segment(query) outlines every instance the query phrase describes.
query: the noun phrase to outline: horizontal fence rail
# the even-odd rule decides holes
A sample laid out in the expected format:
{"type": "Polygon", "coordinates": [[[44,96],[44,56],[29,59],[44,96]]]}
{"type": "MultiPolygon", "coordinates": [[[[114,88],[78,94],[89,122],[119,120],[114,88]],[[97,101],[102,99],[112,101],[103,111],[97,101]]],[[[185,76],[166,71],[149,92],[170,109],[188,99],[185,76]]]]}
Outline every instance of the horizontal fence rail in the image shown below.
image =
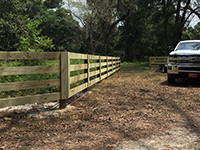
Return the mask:
{"type": "Polygon", "coordinates": [[[154,65],[160,65],[164,64],[162,65],[167,64],[167,56],[161,56],[159,57],[149,57],[149,68],[153,67],[151,66],[154,65]]]}
{"type": "Polygon", "coordinates": [[[2,107],[19,105],[35,103],[47,102],[52,101],[59,100],[60,104],[60,108],[66,108],[66,100],[72,96],[104,79],[111,75],[120,69],[120,58],[118,57],[103,56],[83,54],[68,52],[0,52],[0,61],[25,60],[59,60],[59,65],[51,66],[32,66],[4,67],[0,67],[0,77],[4,76],[21,75],[47,74],[50,73],[59,73],[60,75],[58,79],[36,80],[32,81],[12,82],[0,83],[0,92],[15,91],[23,90],[40,88],[59,87],[59,92],[55,92],[42,94],[36,94],[32,95],[7,98],[0,99],[0,108],[2,107]]]}

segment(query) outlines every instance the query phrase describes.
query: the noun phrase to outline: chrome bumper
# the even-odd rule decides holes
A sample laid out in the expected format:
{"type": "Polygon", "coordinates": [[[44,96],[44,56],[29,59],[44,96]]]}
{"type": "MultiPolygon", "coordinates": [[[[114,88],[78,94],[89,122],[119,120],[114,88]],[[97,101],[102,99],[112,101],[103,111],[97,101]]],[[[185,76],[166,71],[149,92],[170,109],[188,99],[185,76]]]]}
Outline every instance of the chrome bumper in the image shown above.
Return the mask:
{"type": "Polygon", "coordinates": [[[168,64],[167,67],[168,74],[178,74],[182,72],[183,73],[200,73],[200,65],[188,64],[168,64]],[[182,69],[183,68],[185,69],[182,69]]]}

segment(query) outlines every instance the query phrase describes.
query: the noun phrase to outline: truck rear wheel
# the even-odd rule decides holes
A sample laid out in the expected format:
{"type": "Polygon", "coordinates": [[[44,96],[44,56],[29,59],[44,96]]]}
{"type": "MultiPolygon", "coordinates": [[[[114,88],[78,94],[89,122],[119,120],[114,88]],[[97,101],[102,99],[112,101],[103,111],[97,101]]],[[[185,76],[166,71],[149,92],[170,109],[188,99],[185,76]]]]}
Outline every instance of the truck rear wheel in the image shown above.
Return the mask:
{"type": "Polygon", "coordinates": [[[175,78],[172,76],[168,74],[168,83],[171,84],[175,84],[175,78]]]}
{"type": "Polygon", "coordinates": [[[166,73],[167,71],[167,67],[164,65],[161,66],[161,71],[162,73],[166,73]]]}

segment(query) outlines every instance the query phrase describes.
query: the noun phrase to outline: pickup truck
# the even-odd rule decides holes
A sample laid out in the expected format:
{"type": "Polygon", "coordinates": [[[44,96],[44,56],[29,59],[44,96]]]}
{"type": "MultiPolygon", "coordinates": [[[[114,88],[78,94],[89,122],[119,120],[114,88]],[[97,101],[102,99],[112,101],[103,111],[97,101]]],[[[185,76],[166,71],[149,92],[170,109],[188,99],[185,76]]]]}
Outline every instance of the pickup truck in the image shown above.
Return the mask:
{"type": "Polygon", "coordinates": [[[175,83],[175,79],[180,78],[185,78],[183,77],[192,78],[199,78],[200,76],[200,40],[188,40],[186,41],[180,41],[177,45],[174,50],[170,52],[167,61],[167,66],[168,82],[169,84],[173,84],[175,83]]]}

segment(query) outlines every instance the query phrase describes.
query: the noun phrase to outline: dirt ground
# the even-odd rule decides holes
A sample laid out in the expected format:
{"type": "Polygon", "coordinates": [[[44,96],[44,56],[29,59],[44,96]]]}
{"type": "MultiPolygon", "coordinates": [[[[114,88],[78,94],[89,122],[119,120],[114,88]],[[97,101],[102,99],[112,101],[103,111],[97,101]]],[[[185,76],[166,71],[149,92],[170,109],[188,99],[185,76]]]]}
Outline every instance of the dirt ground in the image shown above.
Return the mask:
{"type": "MultiPolygon", "coordinates": [[[[164,133],[171,134],[176,130],[180,133],[190,133],[194,136],[188,136],[189,139],[195,137],[195,145],[199,145],[200,141],[199,135],[200,129],[200,81],[188,79],[178,80],[176,84],[172,86],[167,84],[167,75],[154,70],[136,70],[130,66],[125,66],[120,69],[122,70],[91,88],[82,96],[75,100],[71,100],[68,109],[60,110],[54,110],[43,112],[38,109],[25,110],[21,111],[4,112],[0,112],[0,149],[5,150],[63,150],[102,150],[119,149],[123,149],[124,142],[129,141],[133,143],[136,141],[141,143],[147,141],[151,137],[156,139],[155,135],[160,135],[164,133]]],[[[169,147],[167,142],[162,142],[166,150],[174,149],[169,147]]],[[[180,134],[179,137],[183,139],[187,136],[180,134]]],[[[184,143],[188,139],[181,141],[184,143]]],[[[199,149],[195,147],[193,149],[199,149]]]]}

